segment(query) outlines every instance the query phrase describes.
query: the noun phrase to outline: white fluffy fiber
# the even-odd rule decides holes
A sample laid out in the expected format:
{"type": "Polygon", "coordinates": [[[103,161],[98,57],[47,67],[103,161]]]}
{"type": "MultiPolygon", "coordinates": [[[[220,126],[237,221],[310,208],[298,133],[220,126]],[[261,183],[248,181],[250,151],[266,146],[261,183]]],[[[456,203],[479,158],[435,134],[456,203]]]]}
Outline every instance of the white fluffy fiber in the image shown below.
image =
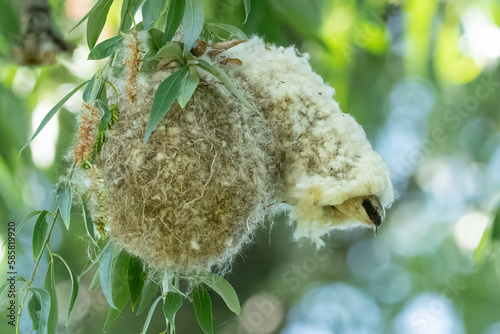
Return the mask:
{"type": "Polygon", "coordinates": [[[219,55],[219,61],[221,57],[238,58],[244,63],[240,66],[230,65],[224,68],[242,90],[254,98],[255,102],[274,126],[274,131],[279,134],[279,147],[282,157],[281,166],[284,182],[280,195],[281,199],[292,205],[291,217],[298,222],[295,238],[309,237],[321,244],[319,237],[345,222],[322,208],[339,204],[352,197],[371,195],[376,195],[384,207],[388,207],[394,200],[394,195],[387,166],[380,156],[373,151],[362,128],[351,115],[342,113],[338,104],[334,99],[334,89],[324,83],[321,77],[313,72],[308,62],[308,55],[300,55],[294,47],[285,48],[267,45],[260,37],[254,37],[248,41],[234,47],[219,55]]]}

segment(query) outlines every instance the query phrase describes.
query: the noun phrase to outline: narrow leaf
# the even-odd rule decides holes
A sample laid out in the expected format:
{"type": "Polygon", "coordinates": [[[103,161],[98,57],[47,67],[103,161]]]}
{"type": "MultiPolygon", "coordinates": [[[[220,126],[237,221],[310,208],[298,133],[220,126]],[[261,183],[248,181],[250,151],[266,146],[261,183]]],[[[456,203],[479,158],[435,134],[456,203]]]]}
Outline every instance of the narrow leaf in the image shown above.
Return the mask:
{"type": "Polygon", "coordinates": [[[88,83],[88,84],[83,93],[82,98],[85,103],[90,105],[91,104],[95,101],[99,94],[102,90],[104,86],[104,81],[100,72],[98,72],[92,77],[88,83]]]}
{"type": "Polygon", "coordinates": [[[148,313],[147,318],[144,324],[143,329],[141,332],[141,334],[146,334],[148,328],[157,305],[161,299],[161,295],[160,297],[158,297],[152,305],[148,313]]]}
{"type": "Polygon", "coordinates": [[[98,131],[100,132],[105,131],[108,127],[109,123],[111,119],[111,112],[106,102],[105,102],[101,100],[97,100],[95,104],[98,110],[101,112],[102,116],[99,124],[98,131]]]}
{"type": "Polygon", "coordinates": [[[88,60],[97,60],[106,58],[110,56],[122,45],[123,41],[123,36],[119,35],[120,36],[115,36],[102,42],[94,47],[90,52],[88,56],[88,60]]]}
{"type": "Polygon", "coordinates": [[[197,59],[198,63],[196,65],[213,75],[221,81],[231,93],[237,97],[240,101],[246,107],[250,110],[256,113],[259,113],[258,109],[249,102],[237,88],[233,83],[229,76],[221,69],[213,65],[202,59],[197,59]]]}
{"type": "Polygon", "coordinates": [[[43,289],[30,287],[29,290],[31,293],[31,297],[28,303],[28,313],[29,313],[33,323],[33,330],[35,330],[39,333],[44,333],[47,326],[50,311],[51,303],[49,292],[43,289]]]}
{"type": "Polygon", "coordinates": [[[245,19],[244,23],[246,23],[247,20],[251,9],[251,0],[243,0],[245,9],[245,19]]]}
{"type": "Polygon", "coordinates": [[[244,40],[248,40],[248,38],[246,34],[238,28],[234,26],[226,24],[218,23],[207,23],[207,24],[212,31],[217,34],[218,37],[222,40],[230,40],[235,38],[238,39],[244,40]]]}
{"type": "Polygon", "coordinates": [[[185,9],[183,18],[184,40],[184,51],[189,51],[192,47],[200,35],[203,28],[204,20],[204,8],[202,0],[186,0],[185,9]]]}
{"type": "Polygon", "coordinates": [[[84,224],[85,224],[86,232],[89,237],[93,243],[97,246],[97,244],[94,238],[95,238],[94,231],[94,226],[91,219],[87,217],[86,208],[86,206],[83,197],[85,195],[80,195],[82,196],[79,196],[80,203],[82,207],[82,216],[84,224]]]}
{"type": "Polygon", "coordinates": [[[72,312],[76,299],[78,295],[79,287],[79,282],[77,277],[73,270],[72,270],[64,259],[58,254],[54,253],[53,255],[59,259],[65,266],[69,274],[71,281],[72,285],[69,304],[68,309],[68,313],[66,322],[66,326],[68,325],[70,316],[72,312]]]}
{"type": "Polygon", "coordinates": [[[166,1],[162,0],[146,0],[143,5],[142,9],[143,23],[145,29],[148,29],[154,26],[155,23],[158,19],[162,11],[164,10],[166,1]]]}
{"type": "Polygon", "coordinates": [[[491,232],[492,237],[492,241],[497,242],[495,241],[500,241],[500,207],[498,207],[494,218],[492,224],[492,234],[491,232]]]}
{"type": "Polygon", "coordinates": [[[61,218],[63,221],[67,229],[69,229],[72,203],[72,190],[70,184],[60,184],[56,190],[56,202],[59,208],[61,218]]]}
{"type": "Polygon", "coordinates": [[[165,297],[163,308],[164,314],[169,324],[174,328],[175,328],[175,317],[177,312],[180,308],[182,305],[184,297],[174,292],[168,292],[165,297]]]}
{"type": "Polygon", "coordinates": [[[49,293],[50,297],[50,306],[48,319],[47,326],[47,334],[55,334],[57,329],[58,319],[58,306],[56,286],[55,284],[54,261],[52,260],[49,265],[46,276],[44,288],[49,293]]]}
{"type": "Polygon", "coordinates": [[[32,240],[33,252],[34,262],[38,258],[42,250],[45,243],[48,232],[48,224],[46,220],[46,216],[49,212],[47,210],[43,210],[38,217],[35,223],[34,227],[32,240]]]}
{"type": "Polygon", "coordinates": [[[87,43],[90,50],[93,49],[102,31],[106,21],[109,10],[114,0],[100,0],[92,9],[90,14],[88,18],[87,27],[87,43]]]}
{"type": "Polygon", "coordinates": [[[89,291],[93,292],[93,290],[94,292],[99,285],[100,287],[100,279],[99,270],[97,270],[89,286],[89,291]]]}
{"type": "Polygon", "coordinates": [[[154,97],[150,115],[146,129],[144,144],[145,144],[151,134],[169,110],[177,97],[180,90],[183,78],[188,74],[188,67],[183,67],[171,75],[160,84],[154,97]]]}
{"type": "Polygon", "coordinates": [[[19,154],[25,149],[40,132],[55,114],[67,101],[70,97],[74,95],[80,88],[88,82],[89,81],[85,81],[69,93],[50,110],[46,115],[40,124],[35,132],[29,140],[23,147],[20,151],[19,154]]]}
{"type": "Polygon", "coordinates": [[[203,277],[202,276],[202,281],[222,297],[229,309],[237,315],[241,316],[241,308],[239,300],[236,292],[230,283],[222,277],[211,273],[210,273],[203,277]]]}
{"type": "Polygon", "coordinates": [[[113,256],[115,252],[115,248],[111,246],[107,247],[103,254],[100,261],[99,272],[101,286],[105,297],[111,307],[115,309],[119,309],[115,305],[113,299],[112,288],[113,256]]]}
{"type": "Polygon", "coordinates": [[[180,24],[184,14],[185,10],[185,0],[170,0],[167,8],[166,17],[166,24],[164,32],[164,36],[163,40],[164,42],[171,41],[175,34],[180,24]]]}
{"type": "Polygon", "coordinates": [[[193,66],[189,66],[189,73],[184,79],[182,83],[181,89],[177,97],[177,100],[181,108],[184,108],[191,98],[200,82],[199,72],[193,66]]]}
{"type": "Polygon", "coordinates": [[[141,301],[138,310],[137,315],[140,315],[148,306],[157,294],[159,290],[159,285],[155,282],[151,280],[147,280],[143,288],[141,296],[141,301]]]}
{"type": "Polygon", "coordinates": [[[119,31],[125,32],[126,31],[131,27],[132,23],[132,19],[134,16],[140,5],[142,4],[143,0],[124,0],[122,4],[121,15],[121,19],[120,24],[119,31]]]}
{"type": "Polygon", "coordinates": [[[128,274],[128,283],[130,295],[130,298],[132,309],[133,312],[137,301],[144,286],[144,279],[145,273],[144,275],[142,264],[140,258],[131,256],[129,261],[128,274]]]}
{"type": "Polygon", "coordinates": [[[473,254],[473,258],[475,266],[480,266],[482,265],[489,254],[491,250],[492,239],[491,230],[492,229],[488,228],[483,232],[483,234],[477,247],[474,251],[473,254]]]}
{"type": "Polygon", "coordinates": [[[194,289],[193,296],[193,301],[196,317],[201,328],[205,334],[212,334],[213,332],[212,309],[212,305],[210,297],[208,293],[204,287],[199,285],[194,289]]]}

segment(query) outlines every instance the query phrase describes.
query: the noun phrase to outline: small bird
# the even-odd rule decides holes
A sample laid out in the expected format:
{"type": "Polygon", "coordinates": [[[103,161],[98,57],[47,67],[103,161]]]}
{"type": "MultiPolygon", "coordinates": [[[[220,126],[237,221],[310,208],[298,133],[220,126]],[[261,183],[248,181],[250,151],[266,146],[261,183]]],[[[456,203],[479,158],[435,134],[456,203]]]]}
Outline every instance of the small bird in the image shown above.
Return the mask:
{"type": "Polygon", "coordinates": [[[369,196],[365,196],[355,197],[347,200],[341,204],[332,207],[336,210],[339,211],[342,215],[370,226],[376,235],[379,227],[380,227],[385,217],[385,210],[380,201],[374,194],[369,196]]]}

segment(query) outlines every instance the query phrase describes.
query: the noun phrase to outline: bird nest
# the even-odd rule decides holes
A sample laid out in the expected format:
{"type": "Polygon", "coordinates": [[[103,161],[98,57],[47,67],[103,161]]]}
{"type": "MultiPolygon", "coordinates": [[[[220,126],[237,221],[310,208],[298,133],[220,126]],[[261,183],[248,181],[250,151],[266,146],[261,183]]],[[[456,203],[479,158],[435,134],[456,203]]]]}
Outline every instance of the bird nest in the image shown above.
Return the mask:
{"type": "Polygon", "coordinates": [[[379,155],[373,151],[362,129],[350,115],[342,113],[333,98],[334,90],[310,69],[307,56],[299,54],[295,48],[275,47],[256,37],[242,43],[230,43],[223,47],[211,45],[199,53],[200,58],[224,70],[237,88],[260,112],[252,111],[210,73],[200,70],[200,82],[190,100],[184,108],[175,103],[144,145],[143,141],[154,96],[160,84],[177,70],[178,63],[159,64],[153,68],[145,65],[143,60],[149,50],[149,34],[140,32],[127,35],[107,79],[117,88],[108,92],[110,102],[118,99],[111,112],[114,120],[103,138],[98,138],[99,113],[95,106],[84,104],[80,125],[80,132],[74,151],[75,161],[82,167],[74,181],[75,187],[87,195],[97,229],[127,251],[138,256],[150,267],[178,273],[196,273],[208,271],[215,266],[222,268],[250,241],[255,230],[277,211],[288,210],[291,221],[296,222],[295,239],[310,238],[320,247],[323,243],[321,236],[349,221],[358,221],[376,229],[382,221],[384,209],[393,202],[393,192],[387,167],[379,155]]]}

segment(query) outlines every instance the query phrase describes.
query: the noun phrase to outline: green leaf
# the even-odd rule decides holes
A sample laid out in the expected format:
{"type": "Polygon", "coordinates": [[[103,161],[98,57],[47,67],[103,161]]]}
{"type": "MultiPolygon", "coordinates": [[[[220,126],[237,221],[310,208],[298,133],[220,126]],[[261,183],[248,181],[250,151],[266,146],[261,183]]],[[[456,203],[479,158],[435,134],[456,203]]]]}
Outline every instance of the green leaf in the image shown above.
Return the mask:
{"type": "Polygon", "coordinates": [[[33,252],[34,262],[38,258],[45,244],[48,233],[48,224],[46,220],[46,216],[49,212],[47,210],[43,210],[39,215],[35,223],[34,227],[32,240],[33,252]]]}
{"type": "Polygon", "coordinates": [[[106,21],[109,10],[114,0],[99,0],[96,4],[92,9],[88,18],[87,27],[87,43],[90,50],[93,49],[102,31],[106,21]]]}
{"type": "Polygon", "coordinates": [[[151,134],[170,109],[177,97],[182,85],[182,81],[188,72],[188,67],[183,67],[171,75],[160,84],[154,97],[150,115],[146,129],[144,144],[145,144],[151,134]]]}
{"type": "Polygon", "coordinates": [[[143,329],[141,332],[141,334],[146,334],[148,328],[157,305],[161,299],[161,296],[157,298],[151,307],[148,313],[147,318],[144,324],[143,329]]]}
{"type": "Polygon", "coordinates": [[[137,315],[140,315],[148,306],[157,294],[159,290],[159,285],[155,282],[151,280],[147,280],[142,290],[141,299],[141,301],[138,310],[137,315]]]}
{"type": "Polygon", "coordinates": [[[130,299],[132,308],[132,311],[134,311],[135,305],[139,297],[144,286],[144,278],[145,274],[144,274],[142,265],[141,260],[137,257],[131,256],[129,261],[128,274],[128,283],[130,295],[130,299]]]}
{"type": "Polygon", "coordinates": [[[180,91],[177,97],[177,100],[181,108],[184,108],[191,98],[200,82],[200,78],[197,69],[192,66],[189,66],[189,71],[188,75],[184,79],[180,91]]]}
{"type": "Polygon", "coordinates": [[[237,315],[241,316],[241,308],[239,300],[236,292],[230,283],[222,277],[211,273],[210,273],[205,276],[201,278],[202,282],[206,284],[218,294],[222,297],[229,309],[237,315]]]}
{"type": "Polygon", "coordinates": [[[91,219],[87,217],[86,211],[86,207],[84,199],[83,200],[84,195],[80,195],[79,198],[82,209],[82,216],[85,226],[87,235],[88,235],[93,243],[97,246],[97,244],[95,240],[94,230],[94,226],[91,219]]]}
{"type": "Polygon", "coordinates": [[[105,102],[101,100],[97,100],[95,104],[97,108],[102,114],[98,129],[99,132],[105,131],[108,127],[109,123],[111,119],[111,112],[106,102],[105,102]]]}
{"type": "Polygon", "coordinates": [[[165,298],[163,306],[163,311],[166,318],[169,324],[175,329],[175,317],[177,312],[180,308],[182,305],[184,297],[174,292],[168,292],[165,296],[165,298]]]}
{"type": "Polygon", "coordinates": [[[211,299],[207,291],[202,285],[198,285],[194,290],[193,295],[193,301],[196,317],[201,328],[206,334],[213,334],[212,306],[211,299]]]}
{"type": "Polygon", "coordinates": [[[135,14],[140,6],[142,4],[143,0],[124,0],[122,4],[121,15],[121,19],[120,24],[119,31],[125,32],[126,31],[131,27],[133,20],[133,18],[135,14]]]}
{"type": "Polygon", "coordinates": [[[113,261],[113,257],[116,249],[112,246],[107,247],[102,255],[100,262],[99,271],[100,281],[103,292],[109,304],[112,308],[117,309],[115,305],[113,300],[112,287],[113,261]]]}
{"type": "Polygon", "coordinates": [[[191,49],[198,38],[203,28],[204,20],[204,6],[202,0],[184,0],[186,1],[184,14],[183,18],[184,40],[184,51],[189,51],[191,49]]]}
{"type": "MultiPolygon", "coordinates": [[[[19,224],[17,224],[16,229],[15,235],[18,235],[19,233],[30,219],[37,215],[39,215],[41,211],[33,211],[31,212],[23,218],[19,224]]],[[[5,247],[6,243],[7,245],[8,240],[7,240],[2,244],[1,248],[5,247]]]]}
{"type": "Polygon", "coordinates": [[[72,202],[72,190],[70,184],[60,184],[56,190],[56,202],[59,208],[61,218],[63,221],[67,229],[69,229],[70,223],[71,212],[72,202]]]}
{"type": "Polygon", "coordinates": [[[156,54],[158,51],[163,45],[163,32],[155,28],[151,28],[148,32],[149,36],[150,34],[149,44],[151,51],[156,54]]]}
{"type": "Polygon", "coordinates": [[[91,105],[96,99],[101,91],[103,90],[105,81],[103,80],[101,72],[98,72],[92,77],[84,91],[82,97],[83,100],[86,104],[91,105]]]}
{"type": "Polygon", "coordinates": [[[163,40],[164,42],[171,41],[175,34],[180,24],[182,19],[185,12],[185,6],[186,8],[185,0],[170,0],[167,8],[166,17],[166,23],[163,40]]]}
{"type": "Polygon", "coordinates": [[[247,20],[251,9],[251,0],[243,0],[245,9],[245,19],[244,23],[246,23],[247,20]]]}
{"type": "Polygon", "coordinates": [[[79,282],[77,277],[73,270],[72,270],[64,259],[58,254],[54,253],[53,255],[61,260],[61,261],[65,266],[70,276],[71,281],[72,285],[69,304],[68,309],[68,313],[66,322],[66,326],[68,325],[70,316],[74,307],[78,294],[79,288],[79,282]]]}
{"type": "Polygon", "coordinates": [[[106,58],[112,55],[123,43],[123,36],[119,35],[120,36],[115,36],[102,42],[94,47],[90,52],[88,58],[90,60],[97,60],[106,58]]]}
{"type": "Polygon", "coordinates": [[[497,210],[495,217],[492,223],[492,229],[491,236],[493,241],[500,241],[500,206],[497,210]]]}
{"type": "Polygon", "coordinates": [[[234,26],[226,24],[218,23],[207,23],[208,27],[222,40],[230,40],[234,38],[238,39],[247,40],[248,40],[248,38],[246,34],[238,28],[234,26]]]}
{"type": "Polygon", "coordinates": [[[158,19],[165,7],[166,1],[164,0],[146,0],[143,5],[142,10],[143,22],[145,30],[153,27],[155,23],[158,19]]]}
{"type": "MultiPolygon", "coordinates": [[[[113,293],[114,302],[118,309],[110,308],[104,325],[104,331],[106,331],[109,327],[120,315],[128,302],[130,298],[128,282],[126,279],[124,282],[119,281],[118,285],[114,286],[113,293]]],[[[115,259],[117,269],[113,269],[116,271],[120,271],[119,266],[125,264],[120,262],[127,261],[128,264],[129,257],[126,252],[122,251],[115,259]]]]}
{"type": "Polygon", "coordinates": [[[55,334],[57,329],[58,319],[58,307],[57,294],[55,281],[54,264],[55,266],[54,260],[50,261],[46,276],[44,288],[49,293],[50,297],[50,308],[47,325],[47,334],[55,334]]]}
{"type": "Polygon", "coordinates": [[[101,265],[99,269],[99,272],[101,284],[104,294],[110,306],[118,311],[122,311],[126,304],[129,298],[128,289],[128,282],[127,277],[129,257],[128,253],[122,251],[116,252],[114,247],[109,247],[109,251],[104,252],[101,261],[101,265]]]}
{"type": "Polygon", "coordinates": [[[482,265],[489,254],[491,250],[492,233],[490,228],[486,228],[477,247],[474,251],[473,254],[473,258],[475,266],[480,266],[482,265]]]}
{"type": "Polygon", "coordinates": [[[229,76],[221,69],[213,65],[202,59],[197,59],[198,63],[196,65],[213,75],[221,81],[231,93],[237,97],[243,105],[253,112],[258,114],[260,113],[257,108],[250,103],[237,88],[233,83],[229,76]]]}
{"type": "Polygon", "coordinates": [[[69,98],[75,94],[82,86],[88,82],[89,81],[85,81],[69,93],[50,110],[44,118],[40,124],[35,132],[29,140],[23,147],[20,151],[19,154],[27,147],[40,132],[55,114],[66,102],[69,98]]]}
{"type": "Polygon", "coordinates": [[[30,287],[29,290],[31,293],[28,303],[28,312],[32,320],[33,326],[33,330],[37,331],[37,333],[44,333],[47,326],[51,305],[50,295],[48,291],[38,288],[30,287]]]}
{"type": "Polygon", "coordinates": [[[168,59],[177,59],[181,62],[184,63],[183,54],[182,50],[178,42],[177,42],[169,41],[171,42],[166,42],[166,44],[159,49],[159,50],[156,54],[155,58],[159,60],[168,59]]]}
{"type": "Polygon", "coordinates": [[[97,270],[89,286],[89,291],[93,292],[93,290],[94,292],[99,285],[100,287],[100,279],[99,270],[97,270]]]}

